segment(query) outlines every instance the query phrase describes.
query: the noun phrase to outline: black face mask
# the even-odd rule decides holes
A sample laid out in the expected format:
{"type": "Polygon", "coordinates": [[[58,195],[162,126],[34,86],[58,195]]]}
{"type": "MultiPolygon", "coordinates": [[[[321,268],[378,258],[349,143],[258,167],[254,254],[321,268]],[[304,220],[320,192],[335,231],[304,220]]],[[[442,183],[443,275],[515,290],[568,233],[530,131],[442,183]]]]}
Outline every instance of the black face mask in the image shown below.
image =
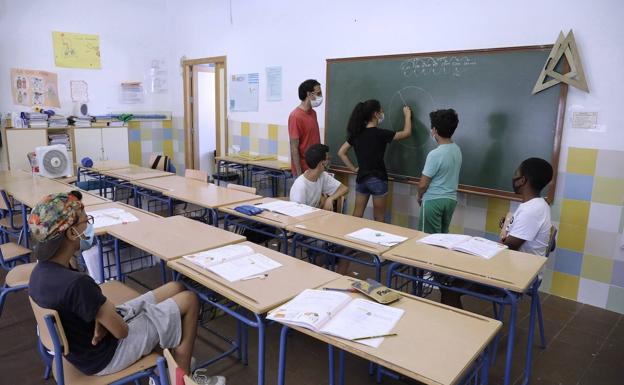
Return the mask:
{"type": "Polygon", "coordinates": [[[516,181],[524,177],[522,176],[518,177],[512,178],[512,187],[515,194],[519,194],[520,193],[519,190],[522,185],[518,186],[516,186],[516,181]]]}

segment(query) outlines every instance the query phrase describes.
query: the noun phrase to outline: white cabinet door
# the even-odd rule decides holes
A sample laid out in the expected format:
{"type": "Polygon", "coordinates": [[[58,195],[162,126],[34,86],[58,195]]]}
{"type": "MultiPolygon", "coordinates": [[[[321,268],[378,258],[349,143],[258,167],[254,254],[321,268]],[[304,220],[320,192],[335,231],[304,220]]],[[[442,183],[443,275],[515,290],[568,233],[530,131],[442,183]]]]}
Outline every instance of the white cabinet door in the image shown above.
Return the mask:
{"type": "Polygon", "coordinates": [[[74,137],[75,143],[74,143],[76,158],[76,162],[80,162],[83,158],[88,157],[95,161],[101,160],[102,147],[101,132],[101,128],[74,128],[74,137]]]}
{"type": "Polygon", "coordinates": [[[48,145],[47,134],[46,129],[6,129],[6,135],[7,141],[6,146],[8,150],[9,168],[12,170],[30,170],[31,168],[27,157],[27,153],[34,152],[36,147],[48,145]]]}
{"type": "Polygon", "coordinates": [[[129,154],[128,131],[128,127],[108,127],[103,129],[103,144],[105,155],[108,160],[113,160],[126,163],[129,163],[129,154]]]}

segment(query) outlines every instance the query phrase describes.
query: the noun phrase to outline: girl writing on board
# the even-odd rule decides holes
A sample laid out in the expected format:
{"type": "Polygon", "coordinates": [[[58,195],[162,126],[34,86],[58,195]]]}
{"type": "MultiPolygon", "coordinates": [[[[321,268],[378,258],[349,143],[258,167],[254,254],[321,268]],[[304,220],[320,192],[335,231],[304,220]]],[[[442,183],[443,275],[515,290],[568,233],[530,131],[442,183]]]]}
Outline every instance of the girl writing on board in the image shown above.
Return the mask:
{"type": "Polygon", "coordinates": [[[412,130],[411,118],[412,114],[410,107],[403,106],[404,126],[402,131],[396,132],[378,127],[384,119],[384,113],[379,101],[372,99],[357,104],[351,114],[348,125],[348,139],[341,147],[338,154],[346,166],[352,171],[357,173],[356,186],[356,198],[353,216],[362,217],[370,196],[373,195],[374,220],[384,222],[386,209],[388,188],[388,177],[384,160],[385,151],[388,144],[394,140],[400,140],[410,137],[412,130]],[[358,167],[354,166],[347,154],[352,146],[357,160],[358,167]]]}

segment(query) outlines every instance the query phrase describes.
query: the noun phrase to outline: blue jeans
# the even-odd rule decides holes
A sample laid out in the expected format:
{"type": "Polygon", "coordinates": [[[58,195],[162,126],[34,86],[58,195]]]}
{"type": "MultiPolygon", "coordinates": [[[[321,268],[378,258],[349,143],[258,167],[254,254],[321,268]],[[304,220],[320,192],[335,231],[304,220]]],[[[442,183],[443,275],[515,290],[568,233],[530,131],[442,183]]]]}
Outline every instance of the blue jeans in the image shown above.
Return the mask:
{"type": "Polygon", "coordinates": [[[372,195],[375,197],[381,197],[385,196],[388,192],[388,181],[372,176],[371,176],[356,185],[356,192],[365,195],[372,195]]]}

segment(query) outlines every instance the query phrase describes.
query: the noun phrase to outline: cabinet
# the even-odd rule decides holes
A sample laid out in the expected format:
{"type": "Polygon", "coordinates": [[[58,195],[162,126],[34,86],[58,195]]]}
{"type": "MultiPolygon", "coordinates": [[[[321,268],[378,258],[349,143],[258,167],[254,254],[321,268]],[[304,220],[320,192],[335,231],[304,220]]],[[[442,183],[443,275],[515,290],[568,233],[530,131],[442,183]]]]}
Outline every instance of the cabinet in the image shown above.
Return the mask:
{"type": "Polygon", "coordinates": [[[45,146],[48,144],[47,131],[46,129],[39,129],[22,128],[18,129],[6,129],[6,145],[8,157],[8,166],[10,170],[30,170],[31,167],[27,157],[27,153],[35,151],[35,148],[39,146],[45,146]]]}

